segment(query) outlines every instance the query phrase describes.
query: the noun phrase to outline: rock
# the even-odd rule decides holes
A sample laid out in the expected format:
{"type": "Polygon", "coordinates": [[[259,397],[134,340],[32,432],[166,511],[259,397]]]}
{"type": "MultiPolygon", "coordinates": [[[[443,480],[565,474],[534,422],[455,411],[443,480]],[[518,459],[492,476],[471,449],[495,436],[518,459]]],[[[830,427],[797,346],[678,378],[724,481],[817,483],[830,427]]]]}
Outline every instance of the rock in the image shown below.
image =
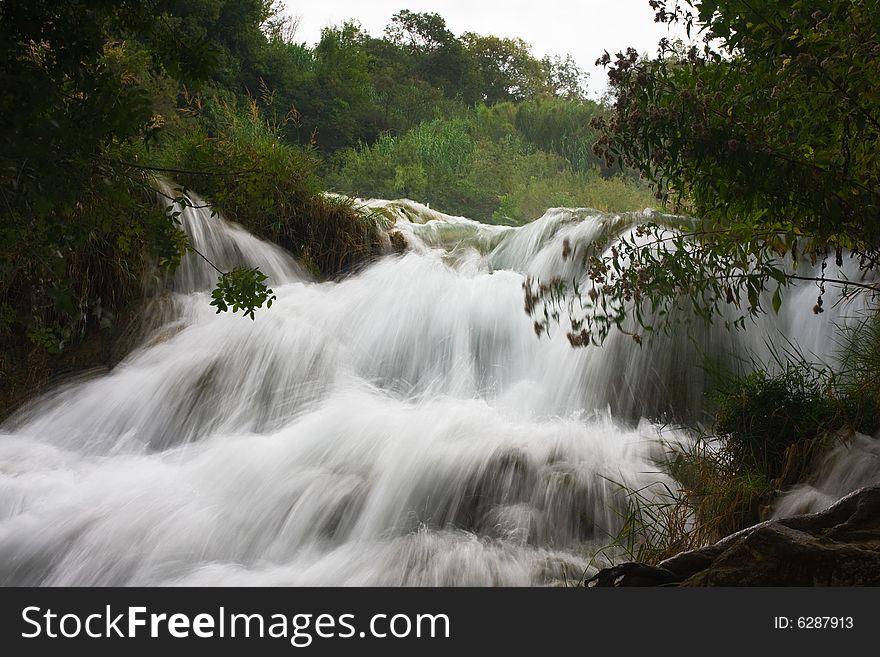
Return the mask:
{"type": "Polygon", "coordinates": [[[880,486],[871,486],[857,490],[823,511],[763,522],[731,535],[711,546],[679,554],[652,567],[642,564],[625,564],[602,570],[589,581],[598,586],[650,586],[661,584],[678,583],[683,586],[845,586],[880,585],[880,486]]]}
{"type": "Polygon", "coordinates": [[[396,253],[400,253],[404,252],[407,248],[407,242],[403,234],[399,231],[394,231],[389,233],[389,237],[392,248],[396,253]]]}
{"type": "Polygon", "coordinates": [[[636,562],[629,562],[601,570],[594,576],[585,582],[586,586],[612,587],[617,586],[656,586],[679,583],[681,578],[674,573],[662,567],[652,566],[636,562]]]}

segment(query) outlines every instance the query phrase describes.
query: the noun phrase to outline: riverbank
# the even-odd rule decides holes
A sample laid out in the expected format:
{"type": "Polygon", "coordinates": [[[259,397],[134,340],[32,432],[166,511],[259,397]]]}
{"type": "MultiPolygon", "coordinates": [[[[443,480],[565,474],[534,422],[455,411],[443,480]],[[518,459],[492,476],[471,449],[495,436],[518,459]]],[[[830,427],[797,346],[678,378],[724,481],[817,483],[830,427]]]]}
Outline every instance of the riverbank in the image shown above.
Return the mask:
{"type": "Polygon", "coordinates": [[[880,486],[869,486],[851,493],[823,511],[766,521],[740,531],[706,547],[678,554],[655,565],[629,562],[602,570],[584,584],[588,586],[684,586],[688,587],[729,586],[880,586],[880,486]]]}

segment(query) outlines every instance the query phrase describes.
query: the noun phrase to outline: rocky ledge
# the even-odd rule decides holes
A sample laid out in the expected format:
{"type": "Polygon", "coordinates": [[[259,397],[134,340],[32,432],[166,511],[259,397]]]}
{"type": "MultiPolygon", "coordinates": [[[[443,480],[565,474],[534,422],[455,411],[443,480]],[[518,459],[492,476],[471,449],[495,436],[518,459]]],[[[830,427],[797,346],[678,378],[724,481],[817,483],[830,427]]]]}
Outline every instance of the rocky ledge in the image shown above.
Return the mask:
{"type": "Polygon", "coordinates": [[[648,586],[669,585],[694,586],[880,586],[880,486],[870,486],[855,491],[824,511],[763,522],[731,535],[710,546],[679,554],[654,566],[632,562],[604,569],[588,581],[589,586],[648,586]]]}

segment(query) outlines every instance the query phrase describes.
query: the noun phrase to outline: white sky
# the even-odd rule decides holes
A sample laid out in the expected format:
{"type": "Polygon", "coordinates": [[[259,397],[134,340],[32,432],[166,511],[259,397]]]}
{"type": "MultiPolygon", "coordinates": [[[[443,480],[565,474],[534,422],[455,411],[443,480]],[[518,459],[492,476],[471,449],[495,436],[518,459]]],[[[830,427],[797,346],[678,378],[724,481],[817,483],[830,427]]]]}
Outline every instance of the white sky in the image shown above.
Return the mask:
{"type": "Polygon", "coordinates": [[[284,0],[287,15],[300,17],[300,21],[295,40],[313,45],[319,40],[321,28],[355,18],[369,34],[376,36],[382,35],[393,14],[402,9],[418,12],[436,12],[444,18],[450,30],[458,36],[467,31],[504,37],[520,37],[532,45],[534,54],[538,57],[571,54],[579,66],[590,74],[589,87],[592,95],[599,95],[604,90],[606,76],[603,68],[594,66],[594,62],[606,49],[612,54],[629,46],[635,47],[640,53],[654,54],[660,37],[685,38],[682,28],[670,33],[666,25],[655,23],[653,11],[645,0],[284,0]]]}

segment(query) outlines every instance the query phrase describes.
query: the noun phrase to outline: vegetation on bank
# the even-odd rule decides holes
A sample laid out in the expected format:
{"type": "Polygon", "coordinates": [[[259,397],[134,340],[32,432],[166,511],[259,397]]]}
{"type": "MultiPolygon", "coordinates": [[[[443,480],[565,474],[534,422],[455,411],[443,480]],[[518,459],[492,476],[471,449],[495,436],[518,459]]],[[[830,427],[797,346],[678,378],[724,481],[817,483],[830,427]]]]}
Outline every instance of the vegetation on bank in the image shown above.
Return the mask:
{"type": "Polygon", "coordinates": [[[563,288],[537,289],[552,312],[571,310],[573,345],[601,344],[611,330],[623,329],[640,342],[653,332],[670,330],[680,316],[726,321],[742,328],[760,312],[779,312],[788,284],[803,280],[816,284],[815,314],[824,313],[824,298],[831,285],[842,289],[845,297],[864,294],[868,310],[858,327],[849,332],[839,365],[817,367],[795,352],[722,382],[715,397],[716,413],[707,433],[689,449],[674,451],[665,467],[682,485],[656,500],[642,491],[627,491],[631,509],[618,542],[640,560],[657,561],[683,549],[698,547],[757,521],[778,490],[808,477],[817,454],[856,431],[875,434],[880,413],[876,264],[880,248],[877,219],[880,202],[880,5],[876,0],[831,3],[815,1],[651,0],[659,21],[683,23],[703,44],[687,49],[665,42],[657,59],[642,59],[633,51],[604,56],[615,101],[611,115],[592,122],[601,132],[595,151],[601,157],[639,170],[672,205],[699,217],[694,226],[678,230],[656,225],[641,226],[608,252],[598,244],[586,263],[597,286],[581,296],[563,288]],[[854,281],[835,271],[849,259],[858,265],[859,277],[854,281]]]}
{"type": "Polygon", "coordinates": [[[880,323],[876,316],[868,316],[848,331],[847,341],[840,354],[841,364],[835,367],[810,363],[801,353],[778,357],[778,373],[769,373],[762,369],[722,382],[716,393],[713,435],[702,439],[704,453],[686,454],[672,463],[673,471],[691,496],[698,500],[697,515],[703,525],[712,524],[715,539],[759,521],[761,508],[770,504],[777,492],[805,480],[829,446],[858,432],[872,435],[880,429],[880,323]],[[688,465],[708,466],[708,472],[688,473],[688,465]]]}
{"type": "Polygon", "coordinates": [[[194,100],[184,109],[188,117],[175,139],[167,143],[158,155],[163,167],[175,171],[176,182],[207,197],[216,209],[264,239],[277,243],[292,253],[317,277],[335,276],[352,268],[381,252],[380,223],[375,217],[356,209],[353,200],[326,195],[317,173],[320,160],[314,152],[284,142],[280,136],[286,121],[274,122],[266,118],[273,110],[271,97],[265,93],[260,99],[249,99],[244,110],[225,99],[194,100]]]}
{"type": "Polygon", "coordinates": [[[854,432],[873,435],[880,431],[880,319],[873,313],[845,331],[845,340],[837,356],[839,364],[833,367],[808,361],[800,352],[776,353],[776,374],[759,367],[745,374],[729,375],[720,381],[713,395],[714,413],[712,423],[704,430],[692,430],[696,435],[694,441],[671,445],[660,468],[678,483],[656,495],[656,491],[624,490],[628,504],[623,526],[611,545],[631,559],[654,564],[685,550],[700,548],[765,519],[777,495],[796,484],[810,481],[829,448],[852,437],[854,432]]]}
{"type": "MultiPolygon", "coordinates": [[[[90,331],[99,330],[141,295],[144,275],[156,265],[172,270],[190,248],[172,213],[154,201],[158,175],[198,192],[233,219],[296,253],[318,275],[338,275],[377,253],[377,222],[324,190],[375,196],[410,196],[440,209],[486,220],[520,223],[538,217],[549,205],[593,205],[608,209],[640,207],[649,202],[645,187],[615,166],[606,168],[586,147],[594,133],[588,121],[606,110],[584,97],[583,74],[569,57],[536,59],[522,40],[450,32],[439,14],[398,11],[382,37],[371,36],[352,23],[325,29],[314,47],[295,41],[295,26],[281,18],[276,0],[209,0],[189,7],[170,0],[139,0],[59,3],[39,1],[0,4],[3,58],[2,141],[0,176],[3,256],[0,272],[0,338],[5,348],[62,352],[90,331]]],[[[217,290],[230,292],[229,302],[251,312],[270,297],[255,271],[236,271],[217,290]]]]}
{"type": "Polygon", "coordinates": [[[594,152],[610,163],[636,168],[673,207],[698,217],[694,226],[679,231],[647,223],[613,250],[595,249],[585,263],[598,284],[591,298],[577,298],[575,323],[580,344],[600,344],[611,329],[622,328],[644,334],[667,329],[679,314],[672,310],[686,306],[699,317],[724,319],[725,310],[738,314],[737,325],[765,311],[778,311],[789,283],[803,279],[819,282],[815,312],[821,313],[825,287],[835,285],[847,292],[876,291],[872,274],[880,252],[880,150],[880,2],[867,0],[831,4],[815,0],[687,0],[680,2],[650,0],[659,21],[684,23],[691,34],[702,36],[702,47],[663,42],[659,57],[645,60],[632,50],[600,58],[608,67],[613,101],[612,114],[592,121],[600,133],[594,152]],[[856,281],[827,268],[841,267],[845,260],[854,260],[862,271],[856,281]],[[803,263],[823,264],[820,276],[804,271],[803,263]]]}
{"type": "Polygon", "coordinates": [[[591,207],[604,211],[642,210],[658,203],[645,183],[614,168],[604,168],[595,156],[587,155],[582,147],[596,138],[589,126],[590,118],[602,114],[602,108],[595,103],[551,97],[525,101],[518,104],[507,102],[491,106],[479,105],[451,118],[426,121],[401,136],[383,135],[374,144],[342,149],[331,159],[325,179],[333,188],[356,196],[376,198],[410,198],[428,203],[442,211],[492,223],[520,225],[540,217],[549,207],[591,207]]]}

